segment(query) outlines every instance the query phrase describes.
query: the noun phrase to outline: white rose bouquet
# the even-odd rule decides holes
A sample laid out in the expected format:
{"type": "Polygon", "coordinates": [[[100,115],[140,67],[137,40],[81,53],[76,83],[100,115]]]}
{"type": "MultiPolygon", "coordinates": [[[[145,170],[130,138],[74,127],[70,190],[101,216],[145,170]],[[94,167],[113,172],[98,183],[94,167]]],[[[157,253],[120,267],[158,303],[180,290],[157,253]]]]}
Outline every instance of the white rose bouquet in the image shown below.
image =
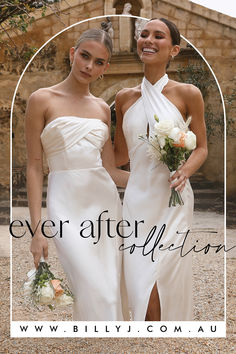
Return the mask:
{"type": "Polygon", "coordinates": [[[61,280],[56,278],[50,270],[50,266],[41,258],[38,269],[34,269],[28,272],[28,281],[25,282],[23,287],[24,289],[24,295],[28,298],[35,304],[44,305],[48,305],[52,309],[57,306],[69,305],[73,303],[73,296],[69,289],[62,285],[61,280]]]}
{"type": "MultiPolygon", "coordinates": [[[[184,123],[181,128],[174,126],[174,122],[171,120],[167,120],[159,121],[158,116],[154,115],[156,122],[154,126],[154,134],[148,137],[139,136],[140,138],[148,143],[148,154],[153,158],[164,163],[168,168],[170,172],[170,176],[172,176],[182,163],[186,161],[190,155],[192,150],[196,149],[196,135],[192,132],[187,129],[191,121],[191,117],[184,123]]],[[[180,192],[172,188],[170,197],[169,202],[169,207],[179,205],[183,205],[184,203],[182,198],[180,192]]]]}

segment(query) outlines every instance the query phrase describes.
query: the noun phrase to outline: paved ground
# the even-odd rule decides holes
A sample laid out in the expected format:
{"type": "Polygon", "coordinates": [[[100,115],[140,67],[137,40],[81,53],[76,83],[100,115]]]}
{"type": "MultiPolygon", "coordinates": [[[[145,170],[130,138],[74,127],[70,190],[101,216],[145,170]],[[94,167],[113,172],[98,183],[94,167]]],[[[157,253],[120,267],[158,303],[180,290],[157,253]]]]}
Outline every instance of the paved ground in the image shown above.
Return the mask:
{"type": "MultiPolygon", "coordinates": [[[[74,338],[24,339],[9,339],[9,239],[8,226],[0,226],[1,243],[0,254],[0,310],[1,314],[0,335],[0,353],[43,353],[47,352],[54,353],[132,353],[229,353],[235,353],[236,348],[235,331],[235,304],[236,286],[235,282],[236,248],[227,253],[227,339],[190,339],[160,338],[141,339],[137,338],[123,339],[114,339],[110,338],[102,339],[89,338],[79,339],[74,338]]],[[[194,320],[212,321],[223,320],[224,312],[224,271],[223,252],[217,256],[209,251],[209,255],[194,254],[194,320]]],[[[22,298],[21,287],[27,271],[32,267],[32,258],[29,252],[29,246],[30,238],[13,239],[13,320],[71,320],[71,312],[69,308],[54,312],[47,311],[37,312],[32,307],[26,306],[22,298]]],[[[196,211],[193,226],[194,234],[205,244],[211,239],[211,243],[224,243],[223,226],[223,216],[214,212],[204,212],[196,211]],[[218,234],[211,234],[214,230],[218,234]]],[[[50,263],[58,275],[63,277],[63,272],[57,259],[55,249],[52,242],[49,247],[50,257],[50,263]]],[[[28,219],[28,208],[13,208],[13,219],[28,219]]],[[[236,229],[229,229],[227,233],[227,248],[231,247],[236,244],[236,229]]],[[[45,208],[42,213],[46,215],[45,208]]]]}

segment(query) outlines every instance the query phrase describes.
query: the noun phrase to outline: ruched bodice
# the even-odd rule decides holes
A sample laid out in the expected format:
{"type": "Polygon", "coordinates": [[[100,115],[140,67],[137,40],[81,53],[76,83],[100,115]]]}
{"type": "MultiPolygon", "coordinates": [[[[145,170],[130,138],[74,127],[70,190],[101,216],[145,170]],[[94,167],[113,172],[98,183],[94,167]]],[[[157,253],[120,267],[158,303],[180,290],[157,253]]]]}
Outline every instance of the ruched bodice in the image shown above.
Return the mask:
{"type": "Polygon", "coordinates": [[[58,255],[66,274],[75,298],[73,309],[73,320],[123,320],[120,289],[121,277],[121,252],[119,252],[119,241],[118,237],[110,238],[103,227],[98,231],[97,222],[99,215],[104,214],[105,218],[117,221],[121,219],[121,205],[116,186],[107,171],[102,165],[101,152],[109,136],[108,126],[99,119],[83,118],[72,116],[63,116],[55,119],[46,126],[41,135],[41,141],[48,162],[49,168],[47,200],[48,218],[54,222],[53,233],[58,255]],[[61,223],[65,223],[62,229],[61,223]]]}
{"type": "Polygon", "coordinates": [[[73,170],[87,168],[102,167],[101,155],[101,151],[104,144],[108,137],[108,127],[104,122],[99,119],[74,117],[74,116],[57,117],[47,125],[45,127],[41,135],[41,139],[43,147],[48,163],[50,171],[65,170],[73,170]]]}

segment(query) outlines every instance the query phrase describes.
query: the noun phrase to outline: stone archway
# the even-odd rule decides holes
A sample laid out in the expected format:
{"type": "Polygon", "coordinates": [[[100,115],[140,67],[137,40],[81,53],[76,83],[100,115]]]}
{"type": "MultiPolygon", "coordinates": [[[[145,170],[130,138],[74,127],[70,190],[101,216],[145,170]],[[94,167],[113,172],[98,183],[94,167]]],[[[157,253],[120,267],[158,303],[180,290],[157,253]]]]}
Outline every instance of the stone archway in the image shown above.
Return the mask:
{"type": "Polygon", "coordinates": [[[131,15],[136,16],[140,16],[140,14],[142,7],[142,1],[137,0],[117,0],[113,1],[113,6],[116,10],[116,14],[122,14],[124,6],[126,3],[130,3],[132,6],[130,13],[131,15]]]}
{"type": "Polygon", "coordinates": [[[109,0],[105,0],[104,5],[104,14],[107,15],[117,14],[121,13],[121,12],[120,8],[123,7],[123,3],[130,2],[133,6],[133,11],[135,11],[135,13],[131,12],[132,15],[137,16],[148,18],[152,18],[152,1],[150,0],[112,0],[114,1],[109,0]],[[136,14],[136,13],[139,8],[140,12],[136,14]],[[118,13],[117,10],[117,6],[118,8],[118,13]]]}
{"type": "Polygon", "coordinates": [[[117,82],[103,91],[100,97],[101,97],[109,104],[111,111],[111,136],[113,142],[114,136],[116,123],[115,102],[115,97],[118,91],[125,87],[132,87],[136,86],[141,83],[142,78],[141,74],[140,76],[131,77],[126,79],[123,79],[117,82]]]}
{"type": "Polygon", "coordinates": [[[100,96],[102,98],[110,105],[112,104],[117,93],[119,91],[125,87],[126,88],[133,87],[139,84],[141,84],[140,83],[142,79],[142,75],[139,76],[141,77],[136,76],[121,80],[117,82],[111,86],[104,90],[100,96]]]}

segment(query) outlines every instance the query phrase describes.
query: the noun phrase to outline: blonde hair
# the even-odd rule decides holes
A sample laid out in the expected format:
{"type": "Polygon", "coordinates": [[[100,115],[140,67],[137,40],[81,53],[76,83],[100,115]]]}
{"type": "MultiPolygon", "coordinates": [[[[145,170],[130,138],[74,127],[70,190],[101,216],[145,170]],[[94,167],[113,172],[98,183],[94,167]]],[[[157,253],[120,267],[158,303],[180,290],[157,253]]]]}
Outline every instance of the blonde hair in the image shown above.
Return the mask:
{"type": "Polygon", "coordinates": [[[89,29],[81,34],[75,45],[75,50],[77,50],[80,44],[83,42],[90,40],[98,42],[104,44],[109,54],[109,60],[110,60],[112,53],[113,47],[112,40],[107,32],[104,31],[100,29],[89,29]]]}

